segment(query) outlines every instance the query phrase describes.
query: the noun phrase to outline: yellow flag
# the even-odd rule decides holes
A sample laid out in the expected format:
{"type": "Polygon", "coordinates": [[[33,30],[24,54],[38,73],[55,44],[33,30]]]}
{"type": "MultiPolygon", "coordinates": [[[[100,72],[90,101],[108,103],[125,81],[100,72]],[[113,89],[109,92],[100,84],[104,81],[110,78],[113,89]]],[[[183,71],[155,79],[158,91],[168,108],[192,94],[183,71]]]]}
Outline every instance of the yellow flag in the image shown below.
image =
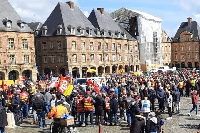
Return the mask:
{"type": "Polygon", "coordinates": [[[73,85],[68,85],[68,86],[63,95],[65,96],[69,96],[72,92],[73,88],[73,85]]]}

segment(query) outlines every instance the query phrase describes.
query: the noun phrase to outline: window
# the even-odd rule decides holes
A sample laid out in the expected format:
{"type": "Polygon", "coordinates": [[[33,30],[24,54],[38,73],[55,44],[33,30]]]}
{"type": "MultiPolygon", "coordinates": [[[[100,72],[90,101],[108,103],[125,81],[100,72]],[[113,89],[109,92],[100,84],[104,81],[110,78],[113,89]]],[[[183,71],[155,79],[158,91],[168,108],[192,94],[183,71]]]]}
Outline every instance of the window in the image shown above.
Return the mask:
{"type": "Polygon", "coordinates": [[[10,49],[14,49],[14,38],[8,38],[9,48],[10,49]]]}
{"type": "Polygon", "coordinates": [[[118,51],[121,51],[121,44],[118,44],[118,51]]]}
{"type": "Polygon", "coordinates": [[[178,55],[176,53],[175,55],[175,59],[177,60],[178,59],[178,55]]]}
{"type": "Polygon", "coordinates": [[[72,50],[76,50],[76,42],[74,40],[72,43],[72,50]]]}
{"type": "Polygon", "coordinates": [[[20,26],[21,30],[22,29],[25,27],[24,23],[21,23],[20,26]]]}
{"type": "Polygon", "coordinates": [[[105,56],[105,61],[109,61],[109,55],[107,53],[105,56]]]}
{"type": "Polygon", "coordinates": [[[124,50],[127,51],[128,49],[128,45],[126,43],[124,46],[124,50]]]}
{"type": "Polygon", "coordinates": [[[101,42],[98,42],[98,50],[101,50],[101,42]]]}
{"type": "Polygon", "coordinates": [[[135,45],[135,51],[138,51],[138,45],[135,45]]]}
{"type": "Polygon", "coordinates": [[[11,29],[12,27],[12,22],[8,21],[6,23],[6,27],[7,29],[11,29]]]}
{"type": "Polygon", "coordinates": [[[94,61],[94,54],[91,54],[90,57],[90,61],[94,61]]]}
{"type": "Polygon", "coordinates": [[[104,50],[107,51],[108,51],[108,43],[105,43],[105,45],[104,50]]]}
{"type": "Polygon", "coordinates": [[[42,46],[41,44],[42,50],[46,50],[47,49],[46,42],[42,42],[42,46]]]}
{"type": "Polygon", "coordinates": [[[10,55],[10,64],[16,64],[15,60],[16,62],[15,58],[15,55],[10,55]]]}
{"type": "Polygon", "coordinates": [[[102,54],[99,54],[98,58],[100,63],[101,61],[102,63],[102,54]]]}
{"type": "Polygon", "coordinates": [[[195,51],[198,51],[198,46],[195,46],[195,51]]]}
{"type": "Polygon", "coordinates": [[[77,62],[77,55],[75,54],[73,55],[72,56],[72,62],[75,63],[77,62]]]}
{"type": "Polygon", "coordinates": [[[133,60],[133,55],[130,55],[130,61],[132,64],[133,60]]]}
{"type": "Polygon", "coordinates": [[[188,59],[191,59],[191,55],[189,53],[188,55],[188,59]]]}
{"type": "Polygon", "coordinates": [[[135,58],[136,62],[139,62],[139,55],[136,55],[135,58]]]}
{"type": "Polygon", "coordinates": [[[82,42],[81,46],[83,51],[84,49],[85,51],[85,42],[82,42]]]}
{"type": "Polygon", "coordinates": [[[133,46],[131,44],[129,48],[130,52],[132,52],[133,48],[133,46]]]}
{"type": "Polygon", "coordinates": [[[53,42],[50,42],[50,48],[51,50],[55,47],[54,46],[53,42]]]}
{"type": "Polygon", "coordinates": [[[61,56],[58,56],[58,61],[59,63],[63,63],[64,58],[61,54],[61,56]]]}
{"type": "Polygon", "coordinates": [[[75,27],[71,27],[71,34],[74,35],[75,35],[75,27]]]}
{"type": "Polygon", "coordinates": [[[175,47],[175,52],[177,52],[177,47],[175,47]]]}
{"type": "Polygon", "coordinates": [[[195,54],[195,59],[198,59],[198,54],[195,54]]]}
{"type": "Polygon", "coordinates": [[[82,29],[84,28],[80,29],[80,34],[83,35],[84,35],[84,29],[82,29]]]}
{"type": "Polygon", "coordinates": [[[114,53],[112,56],[112,61],[116,61],[116,55],[114,53]]]}
{"type": "Polygon", "coordinates": [[[62,45],[61,46],[61,41],[57,41],[57,45],[59,47],[57,47],[59,51],[61,49],[62,45]]]}
{"type": "Polygon", "coordinates": [[[181,55],[181,59],[184,60],[184,55],[181,55]]]}
{"type": "Polygon", "coordinates": [[[128,55],[125,55],[124,58],[125,61],[128,61],[128,55]]]}
{"type": "Polygon", "coordinates": [[[93,46],[93,42],[90,42],[90,50],[94,50],[93,46]]]}
{"type": "Polygon", "coordinates": [[[122,61],[122,57],[119,53],[118,58],[119,59],[117,60],[122,61]]]}
{"type": "Polygon", "coordinates": [[[86,55],[84,54],[82,54],[82,62],[86,62],[86,55]]]}
{"type": "Polygon", "coordinates": [[[184,46],[181,46],[181,50],[182,52],[184,48],[182,47],[184,46]]]}
{"type": "Polygon", "coordinates": [[[54,63],[55,63],[56,56],[52,55],[51,58],[51,62],[54,63]]]}
{"type": "Polygon", "coordinates": [[[25,64],[29,63],[29,55],[24,55],[24,62],[25,64]]]}
{"type": "Polygon", "coordinates": [[[28,49],[28,44],[27,39],[22,39],[23,49],[28,49]]]}
{"type": "Polygon", "coordinates": [[[115,43],[112,43],[112,51],[115,51],[115,43]]]}
{"type": "Polygon", "coordinates": [[[43,59],[44,63],[47,63],[47,58],[46,55],[43,59]]]}
{"type": "Polygon", "coordinates": [[[190,45],[189,47],[188,45],[188,51],[192,50],[191,49],[190,45]]]}

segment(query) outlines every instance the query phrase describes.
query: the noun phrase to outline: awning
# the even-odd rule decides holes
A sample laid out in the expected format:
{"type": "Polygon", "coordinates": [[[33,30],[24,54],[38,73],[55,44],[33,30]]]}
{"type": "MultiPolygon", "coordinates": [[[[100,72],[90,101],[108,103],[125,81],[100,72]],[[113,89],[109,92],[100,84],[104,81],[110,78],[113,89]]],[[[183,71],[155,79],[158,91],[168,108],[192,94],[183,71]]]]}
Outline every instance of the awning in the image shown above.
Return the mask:
{"type": "Polygon", "coordinates": [[[90,69],[88,70],[87,71],[87,72],[92,73],[96,73],[98,71],[94,69],[90,69]]]}

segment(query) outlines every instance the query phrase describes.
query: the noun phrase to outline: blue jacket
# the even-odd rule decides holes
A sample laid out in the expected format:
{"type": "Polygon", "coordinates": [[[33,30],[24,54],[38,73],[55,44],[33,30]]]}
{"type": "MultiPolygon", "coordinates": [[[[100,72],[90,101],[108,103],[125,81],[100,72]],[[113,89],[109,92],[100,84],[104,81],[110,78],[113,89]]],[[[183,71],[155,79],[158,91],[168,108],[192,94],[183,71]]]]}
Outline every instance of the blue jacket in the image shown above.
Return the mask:
{"type": "Polygon", "coordinates": [[[110,101],[110,108],[112,112],[117,113],[118,107],[118,102],[116,98],[112,98],[110,101]]]}
{"type": "Polygon", "coordinates": [[[165,91],[162,89],[158,89],[157,94],[158,101],[159,100],[164,100],[165,96],[165,91]]]}
{"type": "Polygon", "coordinates": [[[180,94],[179,90],[175,87],[173,91],[172,92],[173,102],[180,102],[180,94]]]}

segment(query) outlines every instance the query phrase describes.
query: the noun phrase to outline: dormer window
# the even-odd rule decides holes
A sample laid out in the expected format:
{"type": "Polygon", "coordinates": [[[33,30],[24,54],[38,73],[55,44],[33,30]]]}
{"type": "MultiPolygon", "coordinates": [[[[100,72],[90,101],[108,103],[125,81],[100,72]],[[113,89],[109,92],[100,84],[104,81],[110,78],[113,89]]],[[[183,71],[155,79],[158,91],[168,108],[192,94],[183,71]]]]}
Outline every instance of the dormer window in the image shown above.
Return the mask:
{"type": "Polygon", "coordinates": [[[101,34],[102,36],[106,36],[106,31],[105,30],[101,30],[101,34]]]}
{"type": "Polygon", "coordinates": [[[91,29],[88,27],[86,27],[86,31],[90,37],[92,34],[92,29],[91,29]]]}
{"type": "Polygon", "coordinates": [[[47,35],[47,26],[43,26],[42,31],[42,35],[47,35]]]}
{"type": "Polygon", "coordinates": [[[117,38],[120,38],[120,32],[116,31],[116,34],[117,38]]]}
{"type": "Polygon", "coordinates": [[[57,28],[57,34],[60,35],[62,34],[62,25],[60,23],[57,28]]]}
{"type": "Polygon", "coordinates": [[[122,32],[121,34],[124,39],[126,39],[126,33],[122,32]]]}
{"type": "Polygon", "coordinates": [[[80,35],[84,35],[85,31],[85,29],[80,27],[80,25],[77,29],[80,34],[80,35]]]}
{"type": "Polygon", "coordinates": [[[71,27],[71,34],[74,35],[75,35],[75,27],[71,27]]]}
{"type": "Polygon", "coordinates": [[[23,20],[18,20],[17,23],[18,25],[22,30],[25,26],[25,22],[21,21],[23,20]]]}
{"type": "Polygon", "coordinates": [[[11,21],[7,21],[6,23],[6,27],[7,29],[11,29],[12,27],[12,22],[11,21]]]}

